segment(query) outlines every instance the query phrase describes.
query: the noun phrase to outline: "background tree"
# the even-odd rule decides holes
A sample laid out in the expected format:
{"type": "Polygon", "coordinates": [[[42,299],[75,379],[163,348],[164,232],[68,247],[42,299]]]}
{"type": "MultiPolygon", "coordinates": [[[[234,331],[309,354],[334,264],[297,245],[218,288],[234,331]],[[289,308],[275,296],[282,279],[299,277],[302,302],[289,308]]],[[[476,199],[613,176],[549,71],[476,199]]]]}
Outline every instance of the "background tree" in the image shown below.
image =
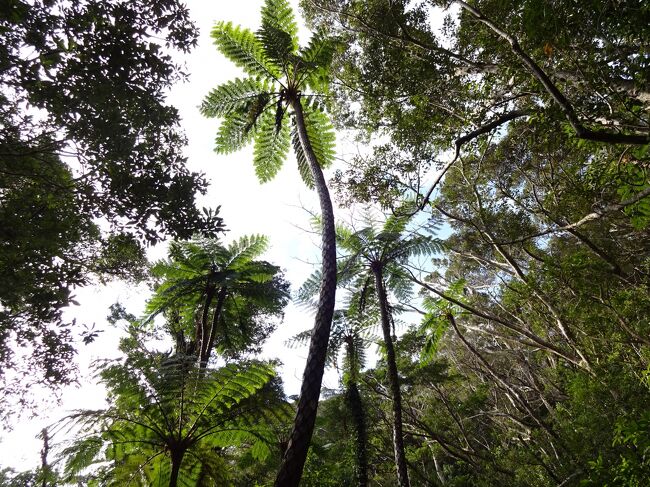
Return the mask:
{"type": "Polygon", "coordinates": [[[124,363],[108,366],[102,373],[103,380],[107,385],[113,405],[106,410],[77,412],[69,418],[82,428],[83,434],[74,444],[63,450],[62,455],[66,459],[65,474],[70,480],[96,461],[102,466],[92,477],[112,485],[121,485],[132,482],[141,483],[162,482],[170,486],[199,484],[207,482],[228,482],[228,468],[219,450],[234,445],[248,445],[255,458],[264,459],[269,453],[272,439],[265,425],[265,416],[279,415],[282,405],[278,389],[267,386],[274,373],[270,365],[261,363],[234,364],[200,373],[192,357],[142,354],[133,351],[124,363]]]}
{"type": "Polygon", "coordinates": [[[206,367],[214,350],[222,357],[236,357],[248,352],[259,352],[261,345],[275,327],[272,318],[281,317],[288,300],[288,283],[284,280],[279,268],[265,261],[257,260],[268,248],[268,238],[258,235],[242,237],[226,246],[216,239],[200,239],[184,242],[171,242],[169,249],[169,258],[155,263],[151,270],[153,276],[158,280],[158,285],[146,308],[148,322],[161,312],[166,316],[169,332],[175,339],[179,353],[194,356],[201,367],[206,367]]]}
{"type": "MultiPolygon", "coordinates": [[[[372,324],[372,320],[358,313],[353,309],[335,311],[328,349],[328,364],[339,369],[339,361],[343,365],[340,369],[342,375],[341,379],[342,391],[346,412],[350,415],[354,437],[354,474],[356,485],[365,487],[368,483],[367,420],[363,400],[359,388],[360,375],[366,361],[366,355],[365,350],[372,339],[368,329],[372,324]]],[[[310,330],[298,334],[290,339],[289,345],[303,345],[307,343],[310,337],[310,330]]],[[[307,289],[302,289],[298,296],[308,299],[312,297],[308,289],[313,283],[308,282],[307,289]]]]}
{"type": "MultiPolygon", "coordinates": [[[[615,10],[608,1],[596,1],[578,6],[570,2],[555,2],[552,7],[536,0],[506,4],[494,1],[466,2],[447,2],[383,1],[369,2],[321,0],[304,2],[306,13],[314,26],[343,37],[351,47],[334,59],[340,83],[335,83],[341,122],[363,128],[367,136],[386,131],[400,151],[406,151],[408,157],[401,157],[393,174],[376,175],[376,165],[359,170],[345,181],[357,186],[361,178],[374,186],[365,192],[373,201],[387,195],[386,187],[394,187],[396,174],[405,183],[404,172],[411,172],[409,179],[418,180],[406,166],[411,159],[424,160],[442,167],[445,151],[455,150],[457,156],[467,143],[514,120],[526,118],[542,137],[566,131],[579,139],[611,143],[644,145],[649,143],[647,56],[631,56],[625,53],[634,45],[647,46],[646,28],[648,12],[631,2],[615,10]]],[[[416,188],[426,202],[434,189],[436,177],[428,176],[429,188],[416,188]]]]}
{"type": "MultiPolygon", "coordinates": [[[[339,284],[343,286],[351,283],[353,289],[350,301],[355,309],[351,312],[361,317],[367,314],[373,303],[378,311],[382,331],[384,349],[388,371],[387,379],[390,386],[393,409],[393,432],[394,458],[397,471],[399,485],[409,485],[402,428],[402,416],[400,382],[397,368],[394,341],[394,320],[395,308],[390,305],[388,292],[392,292],[399,300],[408,301],[411,297],[412,282],[404,267],[408,265],[411,259],[418,256],[427,256],[441,249],[438,242],[427,235],[422,235],[408,228],[409,218],[400,216],[388,217],[380,229],[369,216],[366,220],[366,226],[356,231],[343,225],[337,226],[337,243],[343,254],[339,267],[339,284]]],[[[306,297],[315,291],[314,285],[318,280],[318,273],[308,280],[301,293],[306,297]]]]}
{"type": "MultiPolygon", "coordinates": [[[[62,309],[73,301],[73,288],[87,284],[92,278],[135,277],[143,266],[143,245],[170,236],[187,238],[195,232],[213,233],[222,226],[216,214],[195,208],[195,194],[206,190],[205,178],[186,169],[182,150],[185,140],[179,128],[178,112],[164,101],[170,85],[184,76],[171,57],[172,51],[186,52],[196,43],[196,33],[185,6],[175,0],[165,0],[154,3],[85,0],[76,2],[54,1],[25,2],[19,0],[4,2],[0,14],[0,230],[1,305],[0,314],[0,369],[17,371],[16,382],[2,374],[3,398],[13,397],[35,382],[52,388],[71,381],[74,328],[63,322],[62,309]],[[21,348],[28,356],[23,361],[21,348]]],[[[3,401],[3,414],[11,410],[10,404],[3,401]]]]}
{"type": "Polygon", "coordinates": [[[294,428],[276,482],[278,486],[298,486],[315,421],[335,300],[336,282],[336,249],[333,208],[322,170],[332,162],[335,137],[327,116],[318,103],[319,94],[328,90],[328,70],[335,45],[326,37],[316,33],[305,48],[299,48],[297,36],[298,27],[287,0],[267,0],[262,9],[262,25],[258,33],[223,22],[217,23],[212,34],[218,49],[246,73],[247,78],[230,81],[214,89],[206,98],[201,108],[205,116],[223,118],[216,140],[216,150],[225,153],[233,151],[254,139],[254,163],[257,176],[262,183],[275,176],[287,155],[291,140],[295,151],[300,174],[307,185],[316,189],[319,198],[322,220],[322,282],[319,302],[301,389],[294,428]],[[291,134],[286,119],[290,115],[294,128],[291,134]],[[314,90],[315,96],[302,92],[308,89],[314,90]]]}

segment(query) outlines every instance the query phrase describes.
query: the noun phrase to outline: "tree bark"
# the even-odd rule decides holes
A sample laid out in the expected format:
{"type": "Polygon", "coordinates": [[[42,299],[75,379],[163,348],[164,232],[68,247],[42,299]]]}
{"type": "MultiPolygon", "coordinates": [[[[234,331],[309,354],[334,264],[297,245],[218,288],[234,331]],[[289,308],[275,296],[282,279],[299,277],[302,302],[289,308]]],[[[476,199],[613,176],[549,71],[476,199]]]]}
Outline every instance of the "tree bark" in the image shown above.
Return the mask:
{"type": "Polygon", "coordinates": [[[388,374],[392,398],[393,420],[393,442],[398,484],[399,487],[410,487],[404,449],[401,394],[395,356],[390,324],[391,320],[390,313],[388,307],[388,299],[384,284],[382,268],[381,263],[372,263],[371,268],[375,278],[376,291],[380,306],[381,322],[385,345],[388,374]]]}
{"type": "Polygon", "coordinates": [[[300,142],[310,168],[320,204],[322,223],[322,278],[317,311],[306,364],[293,428],[275,483],[275,487],[297,487],[300,481],[314,427],[320,393],[335,302],[337,272],[336,267],[336,246],[333,208],[323,173],[312,148],[306,129],[300,98],[296,96],[289,100],[294,112],[300,142]]]}
{"type": "Polygon", "coordinates": [[[347,386],[346,395],[346,401],[351,414],[354,425],[355,433],[355,457],[356,463],[355,468],[356,470],[355,475],[358,487],[366,487],[368,484],[368,475],[367,471],[368,467],[367,458],[367,437],[365,413],[359,391],[356,383],[351,381],[347,386]]]}
{"type": "Polygon", "coordinates": [[[171,451],[171,470],[169,487],[176,487],[178,483],[178,479],[181,465],[184,453],[185,452],[179,451],[171,451]]]}
{"type": "Polygon", "coordinates": [[[213,317],[211,326],[208,335],[203,337],[203,342],[201,343],[200,362],[200,366],[203,370],[207,366],[216,337],[218,322],[222,312],[227,292],[227,287],[223,286],[219,291],[217,298],[217,302],[213,317]]]}

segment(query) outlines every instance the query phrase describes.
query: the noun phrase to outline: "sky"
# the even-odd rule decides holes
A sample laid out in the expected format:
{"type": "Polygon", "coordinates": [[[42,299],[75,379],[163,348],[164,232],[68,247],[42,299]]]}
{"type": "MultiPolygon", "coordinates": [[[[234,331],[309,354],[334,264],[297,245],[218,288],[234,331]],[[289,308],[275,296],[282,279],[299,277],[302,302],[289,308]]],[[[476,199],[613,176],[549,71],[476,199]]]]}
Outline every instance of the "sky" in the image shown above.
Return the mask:
{"type": "MultiPolygon", "coordinates": [[[[186,152],[190,169],[204,173],[210,182],[208,193],[199,200],[200,206],[221,207],[220,213],[229,231],[224,237],[225,241],[256,233],[267,235],[270,240],[270,249],[262,258],[282,268],[294,292],[320,263],[319,236],[309,232],[310,228],[308,209],[317,212],[318,202],[315,193],[306,188],[299,175],[293,155],[289,157],[280,173],[270,182],[260,185],[254,173],[251,147],[227,156],[217,155],[213,149],[219,120],[203,118],[198,108],[203,98],[212,88],[243,73],[216,51],[209,32],[216,21],[225,20],[255,30],[259,27],[261,0],[216,1],[188,0],[189,13],[201,31],[198,46],[189,54],[178,59],[184,64],[190,80],[173,88],[167,101],[179,109],[188,141],[186,152]]],[[[0,433],[0,467],[11,467],[18,471],[38,467],[42,443],[36,436],[43,427],[51,425],[74,409],[100,408],[105,405],[104,391],[93,376],[91,366],[94,359],[118,357],[119,330],[111,329],[105,319],[110,305],[118,301],[136,316],[142,315],[144,303],[150,292],[145,286],[129,287],[120,282],[102,286],[90,286],[76,291],[76,300],[81,304],[68,312],[80,322],[104,330],[95,342],[87,346],[80,345],[77,359],[80,373],[79,386],[64,389],[60,405],[50,405],[38,419],[22,419],[11,432],[0,433]]],[[[287,339],[313,326],[313,312],[288,304],[284,319],[264,346],[263,358],[280,358],[284,365],[279,369],[287,395],[298,395],[308,347],[288,348],[285,343],[287,339]]],[[[337,150],[340,158],[359,149],[338,135],[337,150]]],[[[322,385],[333,390],[338,387],[339,379],[335,370],[328,370],[322,385]]],[[[150,250],[150,259],[164,258],[166,247],[160,246],[150,250]]],[[[310,34],[303,25],[299,25],[301,42],[306,43],[310,34]]],[[[349,218],[349,208],[343,212],[338,209],[337,216],[349,218]]],[[[326,180],[332,176],[333,169],[325,170],[326,180]]],[[[298,19],[297,0],[291,0],[298,19]]]]}
{"type": "MultiPolygon", "coordinates": [[[[254,173],[251,147],[227,156],[214,153],[214,141],[219,123],[217,119],[205,119],[199,112],[198,108],[204,96],[215,86],[243,74],[215,49],[209,32],[216,21],[224,20],[257,30],[262,0],[215,1],[189,0],[187,4],[192,18],[200,29],[199,45],[188,55],[182,57],[189,80],[172,88],[168,101],[179,109],[188,140],[187,153],[189,169],[205,173],[210,185],[208,193],[199,200],[200,206],[212,207],[221,206],[221,214],[229,231],[223,238],[226,242],[248,234],[264,234],[270,238],[270,250],[262,257],[283,269],[294,290],[307,278],[319,260],[318,237],[309,233],[309,217],[304,208],[314,210],[318,208],[317,199],[300,179],[293,155],[273,181],[260,185],[254,173]]],[[[22,418],[11,432],[0,433],[0,465],[20,471],[37,467],[42,443],[36,436],[43,427],[50,425],[74,409],[99,408],[105,404],[104,391],[92,375],[91,364],[95,359],[116,357],[120,332],[111,329],[105,319],[110,305],[118,301],[136,316],[141,315],[149,290],[144,286],[127,286],[122,283],[112,283],[105,286],[93,286],[76,290],[76,300],[81,304],[69,311],[69,315],[82,323],[104,330],[93,344],[87,346],[79,345],[78,363],[81,374],[78,386],[64,389],[60,406],[50,403],[38,419],[22,418]]],[[[285,343],[287,339],[313,325],[313,313],[290,304],[286,310],[284,319],[264,347],[263,357],[280,359],[284,364],[280,370],[287,395],[298,394],[307,351],[306,347],[288,349],[285,343]]],[[[335,388],[338,384],[338,376],[332,371],[325,376],[324,387],[335,388]]],[[[150,250],[150,258],[155,259],[165,256],[164,245],[150,250]]],[[[301,41],[308,41],[308,31],[301,25],[301,41]]],[[[296,14],[298,1],[292,1],[296,14]]]]}

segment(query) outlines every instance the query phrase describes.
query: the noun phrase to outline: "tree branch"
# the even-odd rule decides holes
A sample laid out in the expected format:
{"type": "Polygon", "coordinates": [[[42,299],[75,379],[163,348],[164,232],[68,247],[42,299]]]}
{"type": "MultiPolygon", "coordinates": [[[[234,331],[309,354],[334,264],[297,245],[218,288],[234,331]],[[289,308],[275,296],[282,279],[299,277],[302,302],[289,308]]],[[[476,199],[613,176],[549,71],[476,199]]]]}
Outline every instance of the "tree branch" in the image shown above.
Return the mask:
{"type": "Polygon", "coordinates": [[[572,104],[556,86],[549,77],[531,57],[523,51],[517,39],[502,29],[491,20],[483,15],[481,11],[461,0],[452,0],[477,19],[477,21],[485,25],[498,35],[509,43],[514,54],[518,57],[528,70],[542,85],[546,91],[559,106],[578,138],[598,142],[619,144],[633,144],[644,145],[650,142],[650,135],[639,135],[616,133],[599,130],[592,130],[585,128],[576,114],[572,104]]]}

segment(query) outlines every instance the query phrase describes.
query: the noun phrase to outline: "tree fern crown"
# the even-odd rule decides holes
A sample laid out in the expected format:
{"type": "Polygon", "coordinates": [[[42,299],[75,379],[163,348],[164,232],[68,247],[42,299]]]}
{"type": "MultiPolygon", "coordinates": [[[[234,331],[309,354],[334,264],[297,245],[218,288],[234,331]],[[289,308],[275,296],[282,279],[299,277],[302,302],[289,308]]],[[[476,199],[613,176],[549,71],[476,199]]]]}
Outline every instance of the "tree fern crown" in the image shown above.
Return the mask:
{"type": "Polygon", "coordinates": [[[205,98],[200,108],[203,115],[222,119],[217,133],[215,148],[216,152],[226,154],[239,150],[250,142],[254,143],[254,166],[259,182],[269,181],[277,174],[288,154],[290,146],[294,149],[302,179],[311,188],[313,183],[304,152],[299,141],[295,123],[288,123],[286,119],[294,115],[289,109],[292,103],[299,101],[304,111],[305,127],[319,165],[324,168],[332,163],[334,156],[335,134],[331,123],[324,110],[323,98],[327,95],[329,82],[328,72],[336,46],[335,42],[320,33],[314,34],[306,47],[300,48],[298,41],[298,25],[287,0],[266,0],[262,12],[261,28],[256,32],[225,22],[218,22],[212,30],[212,36],[219,51],[243,71],[245,77],[227,81],[211,91],[205,98]]]}

